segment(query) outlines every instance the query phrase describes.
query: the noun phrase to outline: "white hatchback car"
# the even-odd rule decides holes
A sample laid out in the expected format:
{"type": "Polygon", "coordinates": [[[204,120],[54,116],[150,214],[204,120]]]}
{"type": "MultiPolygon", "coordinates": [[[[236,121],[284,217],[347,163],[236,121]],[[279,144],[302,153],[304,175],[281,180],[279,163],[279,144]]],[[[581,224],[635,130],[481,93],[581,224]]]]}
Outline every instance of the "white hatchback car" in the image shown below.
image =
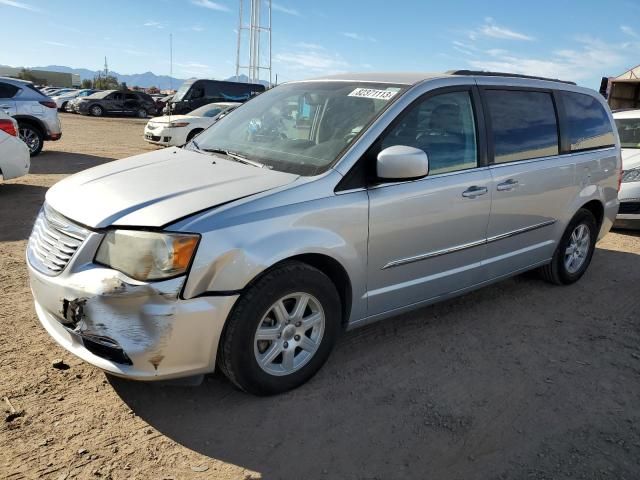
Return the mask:
{"type": "Polygon", "coordinates": [[[18,122],[0,110],[0,181],[6,180],[22,176],[28,173],[30,166],[30,157],[29,150],[26,144],[18,138],[18,122]]]}
{"type": "Polygon", "coordinates": [[[619,194],[620,206],[615,225],[620,228],[640,228],[640,110],[619,111],[613,114],[620,138],[623,170],[622,182],[619,194]]]}
{"type": "Polygon", "coordinates": [[[185,115],[169,115],[152,118],[147,124],[144,131],[144,138],[147,142],[159,145],[168,146],[182,146],[189,142],[198,134],[212,125],[221,118],[240,105],[242,103],[234,102],[219,102],[205,105],[196,109],[185,115]]]}

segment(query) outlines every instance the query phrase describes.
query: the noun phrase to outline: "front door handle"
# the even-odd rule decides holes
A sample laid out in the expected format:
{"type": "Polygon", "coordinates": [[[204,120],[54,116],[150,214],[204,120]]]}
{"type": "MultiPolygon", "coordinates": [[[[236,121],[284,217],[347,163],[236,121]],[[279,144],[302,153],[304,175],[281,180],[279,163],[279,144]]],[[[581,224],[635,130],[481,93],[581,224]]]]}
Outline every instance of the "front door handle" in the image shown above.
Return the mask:
{"type": "Polygon", "coordinates": [[[497,191],[510,191],[517,187],[519,183],[517,180],[511,179],[509,179],[497,185],[497,191]]]}
{"type": "Polygon", "coordinates": [[[462,191],[462,196],[466,198],[470,198],[473,199],[477,197],[478,196],[488,193],[488,189],[486,187],[472,186],[463,192],[462,191]]]}

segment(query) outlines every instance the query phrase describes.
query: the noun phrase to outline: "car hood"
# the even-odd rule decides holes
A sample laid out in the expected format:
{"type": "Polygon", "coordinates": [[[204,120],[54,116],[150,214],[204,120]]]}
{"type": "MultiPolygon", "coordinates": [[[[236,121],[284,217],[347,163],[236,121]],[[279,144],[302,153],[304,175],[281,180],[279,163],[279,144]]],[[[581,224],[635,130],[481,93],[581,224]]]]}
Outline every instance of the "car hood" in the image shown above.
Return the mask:
{"type": "Polygon", "coordinates": [[[165,116],[150,118],[149,123],[160,124],[167,124],[171,122],[182,120],[191,120],[201,118],[187,115],[167,115],[165,116]]]}
{"type": "Polygon", "coordinates": [[[635,168],[640,168],[640,149],[631,148],[633,149],[623,148],[621,153],[622,157],[622,165],[623,170],[629,170],[635,168]]]}
{"type": "Polygon", "coordinates": [[[216,156],[175,148],[169,148],[107,163],[68,177],[53,186],[46,194],[46,201],[52,208],[68,218],[89,227],[98,228],[117,226],[160,227],[196,212],[293,182],[297,175],[247,165],[216,156]]]}

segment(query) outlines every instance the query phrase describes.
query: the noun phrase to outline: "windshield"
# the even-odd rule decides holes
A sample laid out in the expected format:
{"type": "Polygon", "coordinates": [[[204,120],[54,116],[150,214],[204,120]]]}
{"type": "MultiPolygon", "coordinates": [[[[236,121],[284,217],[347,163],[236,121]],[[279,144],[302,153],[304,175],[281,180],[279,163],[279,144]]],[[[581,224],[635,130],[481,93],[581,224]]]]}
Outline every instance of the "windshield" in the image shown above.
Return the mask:
{"type": "Polygon", "coordinates": [[[618,131],[622,148],[640,148],[640,118],[635,119],[616,119],[615,121],[618,131]]]}
{"type": "Polygon", "coordinates": [[[193,84],[193,82],[184,82],[178,89],[174,95],[172,101],[181,101],[193,84]]]}
{"type": "Polygon", "coordinates": [[[277,170],[308,176],[319,174],[329,168],[337,159],[343,150],[378,116],[380,112],[399,96],[405,86],[369,83],[324,81],[320,82],[304,82],[281,85],[258,96],[248,102],[198,136],[197,148],[201,150],[220,150],[234,153],[277,170]]]}

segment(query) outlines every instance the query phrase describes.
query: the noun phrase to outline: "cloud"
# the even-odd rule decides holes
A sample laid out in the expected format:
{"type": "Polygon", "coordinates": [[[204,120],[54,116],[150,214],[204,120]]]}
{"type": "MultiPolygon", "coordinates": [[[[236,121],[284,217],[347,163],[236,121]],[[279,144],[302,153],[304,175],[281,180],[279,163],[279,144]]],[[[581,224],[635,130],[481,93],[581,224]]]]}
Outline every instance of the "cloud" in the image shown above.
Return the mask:
{"type": "Polygon", "coordinates": [[[41,12],[41,10],[40,9],[25,3],[13,0],[0,0],[0,5],[4,5],[13,7],[25,10],[36,12],[41,12]]]}
{"type": "Polygon", "coordinates": [[[227,6],[210,0],[191,0],[191,3],[197,6],[213,10],[225,12],[229,12],[231,10],[227,6]]]}
{"type": "Polygon", "coordinates": [[[152,27],[156,28],[161,29],[165,27],[165,25],[161,23],[154,20],[149,20],[143,24],[143,26],[148,27],[152,27]]]}
{"type": "Polygon", "coordinates": [[[53,41],[44,41],[43,43],[47,44],[47,45],[59,47],[70,48],[75,48],[74,46],[67,44],[59,42],[53,41]]]}
{"type": "Polygon", "coordinates": [[[632,27],[623,25],[623,26],[620,27],[620,30],[627,35],[628,35],[634,38],[640,38],[640,36],[632,27]]]}
{"type": "Polygon", "coordinates": [[[471,39],[475,39],[479,34],[487,37],[512,40],[532,41],[534,38],[523,33],[501,26],[497,25],[491,17],[487,17],[485,20],[485,24],[481,26],[478,30],[474,31],[469,35],[471,39]]]}
{"type": "Polygon", "coordinates": [[[190,30],[197,32],[201,32],[205,30],[205,28],[199,25],[195,25],[191,27],[190,30]]]}
{"type": "Polygon", "coordinates": [[[505,50],[495,49],[484,52],[489,58],[476,57],[467,62],[476,69],[494,71],[500,71],[570,80],[574,81],[595,78],[606,74],[608,70],[618,68],[625,62],[622,54],[623,46],[618,46],[585,36],[576,38],[579,47],[574,49],[562,49],[553,51],[546,55],[533,57],[519,55],[505,50]]]}
{"type": "Polygon", "coordinates": [[[286,7],[280,4],[273,2],[272,3],[272,10],[291,15],[296,16],[301,16],[298,10],[286,7]]]}
{"type": "Polygon", "coordinates": [[[327,74],[336,73],[347,70],[350,65],[338,54],[332,54],[322,49],[297,49],[294,51],[277,53],[274,57],[274,63],[278,63],[293,71],[315,74],[327,74]]]}
{"type": "Polygon", "coordinates": [[[371,36],[367,36],[352,32],[343,32],[342,35],[348,38],[360,41],[365,41],[376,42],[377,40],[371,36]]]}

